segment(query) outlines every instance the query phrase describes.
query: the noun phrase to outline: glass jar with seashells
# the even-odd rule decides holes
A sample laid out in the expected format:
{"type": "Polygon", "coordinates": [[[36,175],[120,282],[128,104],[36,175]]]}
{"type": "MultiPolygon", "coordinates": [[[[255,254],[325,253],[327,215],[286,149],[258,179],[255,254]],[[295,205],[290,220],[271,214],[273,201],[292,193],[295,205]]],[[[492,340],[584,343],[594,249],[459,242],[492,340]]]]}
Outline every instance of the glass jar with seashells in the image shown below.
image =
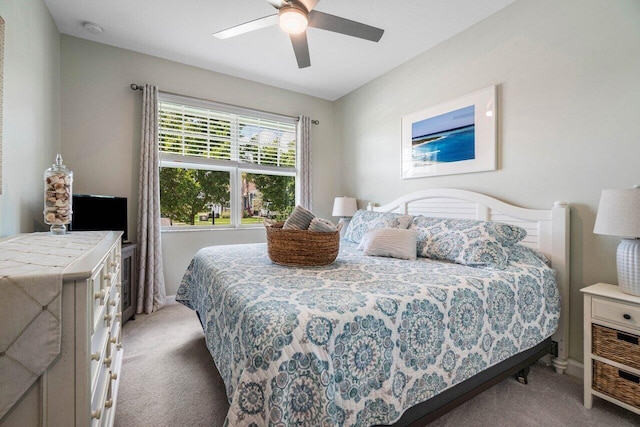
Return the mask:
{"type": "Polygon", "coordinates": [[[73,172],[67,169],[63,162],[61,154],[57,154],[55,163],[48,169],[44,173],[44,220],[47,225],[50,225],[50,233],[58,235],[66,233],[66,225],[71,222],[72,214],[72,190],[73,172]]]}

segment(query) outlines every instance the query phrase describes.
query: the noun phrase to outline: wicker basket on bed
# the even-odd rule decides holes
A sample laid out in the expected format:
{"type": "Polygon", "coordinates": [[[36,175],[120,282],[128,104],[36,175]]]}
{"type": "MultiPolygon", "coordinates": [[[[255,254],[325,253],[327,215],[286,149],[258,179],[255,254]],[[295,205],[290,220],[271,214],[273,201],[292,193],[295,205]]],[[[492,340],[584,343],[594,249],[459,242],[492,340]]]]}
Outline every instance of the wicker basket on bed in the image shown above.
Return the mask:
{"type": "Polygon", "coordinates": [[[320,232],[305,230],[287,229],[283,229],[284,222],[278,222],[271,224],[265,223],[267,237],[268,255],[272,262],[282,265],[289,266],[318,266],[327,265],[333,263],[338,255],[339,250],[340,232],[320,232]]]}

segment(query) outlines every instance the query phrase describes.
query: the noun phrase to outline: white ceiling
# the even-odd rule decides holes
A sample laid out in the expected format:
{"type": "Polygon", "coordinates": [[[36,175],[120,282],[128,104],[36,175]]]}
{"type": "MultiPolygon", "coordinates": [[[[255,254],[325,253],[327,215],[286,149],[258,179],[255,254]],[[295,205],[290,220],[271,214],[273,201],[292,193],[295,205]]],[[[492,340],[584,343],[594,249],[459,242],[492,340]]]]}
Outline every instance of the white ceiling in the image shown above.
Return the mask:
{"type": "Polygon", "coordinates": [[[385,33],[379,43],[372,42],[313,28],[308,29],[308,40],[312,67],[298,69],[289,37],[276,26],[224,40],[213,37],[213,33],[232,26],[275,13],[275,9],[263,0],[44,0],[61,33],[131,50],[331,100],[335,100],[480,21],[516,0],[323,0],[316,5],[316,10],[353,20],[384,29],[385,33]],[[86,20],[104,27],[104,33],[96,35],[85,30],[82,25],[86,20]]]}

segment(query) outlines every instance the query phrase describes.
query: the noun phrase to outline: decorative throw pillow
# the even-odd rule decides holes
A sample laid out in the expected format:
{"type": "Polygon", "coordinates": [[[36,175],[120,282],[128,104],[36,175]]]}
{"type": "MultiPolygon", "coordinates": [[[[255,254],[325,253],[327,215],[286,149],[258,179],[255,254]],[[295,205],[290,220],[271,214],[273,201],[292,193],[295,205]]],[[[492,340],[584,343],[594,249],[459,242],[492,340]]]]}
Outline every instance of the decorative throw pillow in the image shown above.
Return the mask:
{"type": "Polygon", "coordinates": [[[308,228],[309,231],[322,232],[334,232],[338,231],[337,226],[330,221],[326,219],[320,218],[314,218],[311,222],[308,228]]]}
{"type": "Polygon", "coordinates": [[[410,228],[420,232],[418,239],[418,255],[424,257],[440,260],[447,260],[470,266],[488,266],[503,269],[507,267],[509,258],[509,249],[516,243],[526,237],[526,230],[513,225],[493,222],[417,216],[413,220],[410,228]]]}
{"type": "Polygon", "coordinates": [[[376,229],[367,231],[361,242],[364,251],[364,255],[371,256],[391,257],[400,259],[415,260],[417,256],[417,239],[419,232],[415,230],[392,228],[384,228],[382,229],[376,229]]]}
{"type": "Polygon", "coordinates": [[[413,218],[411,215],[407,215],[396,213],[368,211],[366,210],[358,210],[351,219],[345,232],[344,239],[356,243],[360,243],[366,232],[373,229],[391,228],[404,229],[408,228],[413,218]]]}
{"type": "Polygon", "coordinates": [[[293,229],[304,230],[308,229],[311,222],[316,216],[311,212],[299,205],[297,205],[294,209],[292,213],[283,225],[283,229],[293,229]]]}

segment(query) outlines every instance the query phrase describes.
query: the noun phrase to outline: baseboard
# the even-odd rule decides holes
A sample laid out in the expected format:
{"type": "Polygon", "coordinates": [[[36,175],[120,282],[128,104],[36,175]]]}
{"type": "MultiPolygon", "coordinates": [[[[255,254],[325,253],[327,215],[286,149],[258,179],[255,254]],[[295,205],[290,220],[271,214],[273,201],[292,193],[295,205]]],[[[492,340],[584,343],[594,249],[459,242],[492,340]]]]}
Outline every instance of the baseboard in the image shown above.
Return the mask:
{"type": "Polygon", "coordinates": [[[176,297],[176,295],[169,295],[171,296],[166,296],[165,303],[165,305],[168,305],[177,304],[176,297]]]}
{"type": "Polygon", "coordinates": [[[584,377],[584,365],[576,360],[569,357],[568,362],[568,366],[565,372],[565,374],[581,379],[585,378],[584,377]]]}

